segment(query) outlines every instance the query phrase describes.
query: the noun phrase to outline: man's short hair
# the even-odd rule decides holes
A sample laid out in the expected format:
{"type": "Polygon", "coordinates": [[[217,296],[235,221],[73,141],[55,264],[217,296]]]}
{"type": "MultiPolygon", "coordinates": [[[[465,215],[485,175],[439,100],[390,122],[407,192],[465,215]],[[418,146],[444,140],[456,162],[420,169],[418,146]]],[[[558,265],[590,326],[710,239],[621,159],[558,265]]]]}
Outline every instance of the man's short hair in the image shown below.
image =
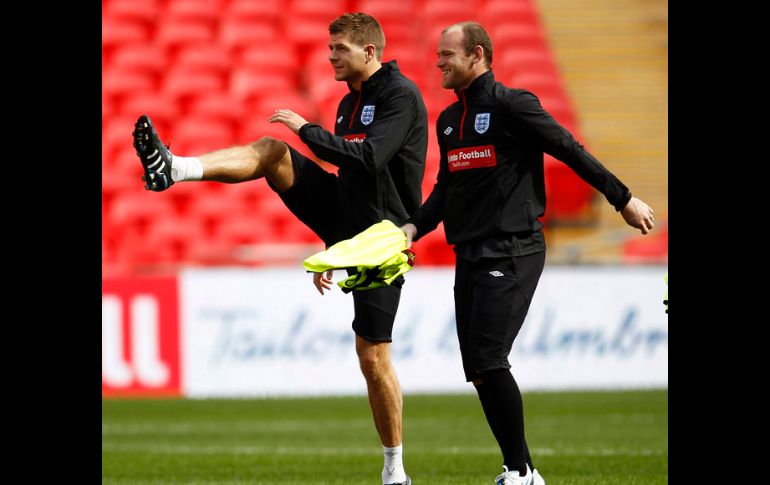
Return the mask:
{"type": "Polygon", "coordinates": [[[331,35],[340,34],[346,34],[353,43],[362,47],[368,44],[373,44],[375,47],[375,54],[378,61],[382,61],[382,56],[385,45],[385,36],[382,28],[378,21],[373,17],[364,13],[345,13],[333,21],[329,26],[329,32],[331,35]]]}
{"type": "Polygon", "coordinates": [[[482,46],[484,54],[484,59],[487,68],[491,68],[493,53],[493,49],[492,42],[488,34],[479,22],[467,21],[457,23],[450,26],[445,29],[442,34],[446,32],[453,27],[458,26],[462,28],[464,40],[463,45],[467,55],[472,55],[476,46],[482,46]]]}

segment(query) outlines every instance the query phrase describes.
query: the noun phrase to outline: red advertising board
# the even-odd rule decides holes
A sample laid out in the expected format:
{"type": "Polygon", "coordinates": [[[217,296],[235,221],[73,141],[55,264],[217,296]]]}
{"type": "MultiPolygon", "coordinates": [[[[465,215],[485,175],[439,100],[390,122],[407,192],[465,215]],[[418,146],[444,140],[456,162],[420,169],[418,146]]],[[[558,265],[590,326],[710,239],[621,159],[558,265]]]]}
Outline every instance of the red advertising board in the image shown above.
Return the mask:
{"type": "Polygon", "coordinates": [[[179,396],[181,391],[179,300],[177,277],[149,277],[107,278],[102,281],[102,397],[143,396],[179,396]]]}

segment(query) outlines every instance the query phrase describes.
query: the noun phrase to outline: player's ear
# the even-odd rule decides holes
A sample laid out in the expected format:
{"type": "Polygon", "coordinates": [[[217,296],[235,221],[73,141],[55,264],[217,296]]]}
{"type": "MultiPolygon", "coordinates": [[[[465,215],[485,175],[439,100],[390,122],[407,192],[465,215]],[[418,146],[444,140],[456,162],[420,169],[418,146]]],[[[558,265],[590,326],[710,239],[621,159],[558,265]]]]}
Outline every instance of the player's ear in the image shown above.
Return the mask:
{"type": "Polygon", "coordinates": [[[476,45],[474,49],[473,56],[473,61],[474,63],[479,62],[483,62],[484,60],[484,49],[481,45],[476,45]]]}
{"type": "Polygon", "coordinates": [[[376,49],[374,45],[372,44],[368,44],[364,46],[364,49],[367,63],[376,59],[376,49]]]}

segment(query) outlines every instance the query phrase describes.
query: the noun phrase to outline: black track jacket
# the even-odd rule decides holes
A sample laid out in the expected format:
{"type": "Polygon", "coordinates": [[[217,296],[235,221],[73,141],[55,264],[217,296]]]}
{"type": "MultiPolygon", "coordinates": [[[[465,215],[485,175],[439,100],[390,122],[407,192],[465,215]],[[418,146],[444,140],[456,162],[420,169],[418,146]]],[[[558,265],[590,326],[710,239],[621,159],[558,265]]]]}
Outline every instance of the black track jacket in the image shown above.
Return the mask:
{"type": "Polygon", "coordinates": [[[631,192],[544,110],[536,96],[525,90],[508,88],[495,80],[492,71],[488,71],[473,81],[467,89],[455,91],[459,100],[445,109],[438,118],[436,127],[441,157],[437,181],[425,204],[408,220],[418,228],[415,240],[434,229],[443,219],[448,243],[458,244],[498,237],[502,234],[515,234],[524,237],[542,229],[543,225],[537,218],[543,216],[545,208],[544,152],[567,164],[582,178],[603,194],[617,210],[621,210],[631,198],[631,192]]]}
{"type": "Polygon", "coordinates": [[[394,60],[386,63],[367,80],[363,82],[360,92],[352,90],[340,101],[337,113],[334,135],[316,124],[308,123],[299,130],[300,139],[320,158],[338,167],[338,202],[346,222],[353,232],[349,237],[384,219],[388,219],[397,225],[402,225],[422,202],[421,186],[424,174],[428,135],[427,112],[419,90],[413,82],[402,75],[394,60]]]}

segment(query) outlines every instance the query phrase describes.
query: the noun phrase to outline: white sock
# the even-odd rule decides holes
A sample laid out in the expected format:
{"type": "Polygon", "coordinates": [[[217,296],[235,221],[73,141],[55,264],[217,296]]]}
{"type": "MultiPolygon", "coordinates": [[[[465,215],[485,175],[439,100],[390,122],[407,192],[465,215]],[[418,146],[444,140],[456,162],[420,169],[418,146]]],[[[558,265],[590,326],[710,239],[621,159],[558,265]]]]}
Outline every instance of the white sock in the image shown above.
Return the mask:
{"type": "Polygon", "coordinates": [[[384,458],[384,465],[382,475],[383,484],[400,483],[406,481],[406,476],[402,461],[403,449],[403,445],[401,444],[395,447],[387,447],[383,446],[384,458]]]}
{"type": "Polygon", "coordinates": [[[172,160],[171,177],[174,182],[185,181],[197,181],[201,180],[203,173],[203,167],[201,161],[196,157],[184,157],[172,155],[172,160]]]}

